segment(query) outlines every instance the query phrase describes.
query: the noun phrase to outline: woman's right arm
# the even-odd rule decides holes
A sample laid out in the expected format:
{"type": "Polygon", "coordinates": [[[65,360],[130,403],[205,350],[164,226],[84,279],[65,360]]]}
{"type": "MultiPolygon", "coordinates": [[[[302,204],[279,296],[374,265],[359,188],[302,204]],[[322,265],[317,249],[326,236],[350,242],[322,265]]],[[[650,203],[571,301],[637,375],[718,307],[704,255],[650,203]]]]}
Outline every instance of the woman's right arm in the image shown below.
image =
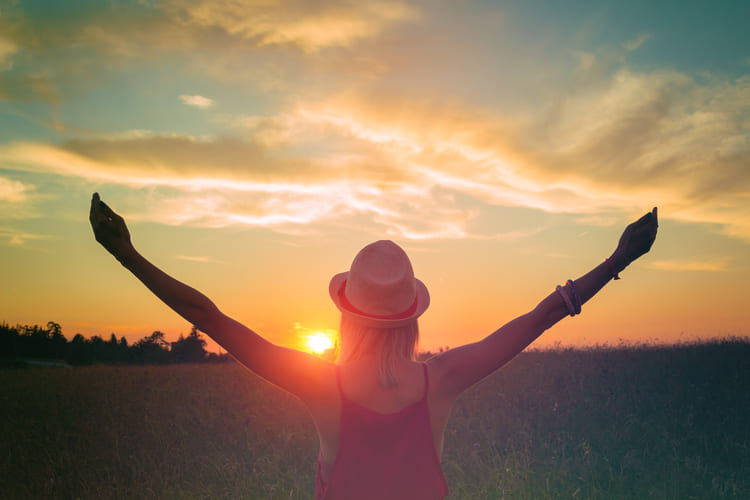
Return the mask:
{"type": "MultiPolygon", "coordinates": [[[[467,388],[490,374],[512,359],[545,331],[569,314],[569,306],[557,290],[547,296],[531,311],[509,322],[481,341],[449,350],[428,361],[441,394],[446,400],[451,401],[467,388]]],[[[573,289],[583,304],[593,297],[603,286],[632,262],[649,251],[655,239],[658,227],[657,212],[656,208],[625,228],[616,250],[608,260],[598,265],[566,287],[564,291],[574,303],[573,289]]]]}
{"type": "Polygon", "coordinates": [[[98,194],[94,194],[91,205],[90,220],[97,241],[164,303],[197,328],[208,335],[239,361],[251,370],[272,383],[298,396],[310,404],[319,399],[320,391],[328,390],[324,383],[315,383],[319,380],[327,381],[332,370],[329,363],[313,355],[273,344],[240,323],[222,313],[210,299],[200,292],[162,271],[137,252],[131,242],[129,231],[123,219],[100,200],[98,194]]]}

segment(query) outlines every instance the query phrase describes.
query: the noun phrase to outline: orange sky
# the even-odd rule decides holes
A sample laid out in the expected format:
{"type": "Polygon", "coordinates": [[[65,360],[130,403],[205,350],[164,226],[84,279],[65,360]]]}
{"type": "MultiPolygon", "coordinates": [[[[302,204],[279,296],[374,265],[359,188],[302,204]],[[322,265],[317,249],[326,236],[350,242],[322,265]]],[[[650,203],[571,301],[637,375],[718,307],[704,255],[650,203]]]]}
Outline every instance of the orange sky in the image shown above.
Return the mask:
{"type": "Polygon", "coordinates": [[[306,334],[337,329],[337,311],[327,297],[328,279],[348,267],[359,248],[376,239],[393,239],[408,251],[417,274],[431,290],[432,304],[420,323],[425,350],[475,341],[532,307],[558,284],[583,274],[611,253],[625,224],[658,204],[661,231],[653,250],[584,308],[582,316],[562,321],[536,345],[690,340],[748,333],[750,310],[746,305],[750,232],[750,59],[744,2],[728,3],[705,24],[701,6],[686,5],[678,18],[654,7],[648,13],[621,2],[561,8],[550,2],[526,2],[522,6],[445,2],[294,2],[172,0],[159,3],[123,2],[116,8],[95,2],[61,6],[56,3],[2,7],[0,33],[0,320],[10,324],[61,323],[64,335],[124,335],[132,342],[160,329],[171,339],[191,330],[96,245],[87,222],[88,200],[94,191],[128,219],[136,247],[159,266],[209,295],[224,311],[277,342],[298,347],[306,334]]]}

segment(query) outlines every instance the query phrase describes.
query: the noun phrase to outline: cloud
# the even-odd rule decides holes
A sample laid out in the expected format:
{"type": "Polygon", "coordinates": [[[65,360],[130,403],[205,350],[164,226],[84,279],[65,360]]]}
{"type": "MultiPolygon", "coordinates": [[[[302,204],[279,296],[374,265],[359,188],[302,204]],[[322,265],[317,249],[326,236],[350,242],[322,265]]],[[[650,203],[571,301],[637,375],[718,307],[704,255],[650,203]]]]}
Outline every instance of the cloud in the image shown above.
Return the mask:
{"type": "Polygon", "coordinates": [[[0,148],[0,165],[5,168],[76,178],[90,183],[123,185],[133,188],[149,188],[150,197],[147,203],[128,197],[125,210],[131,217],[168,224],[187,224],[213,227],[235,225],[270,227],[280,231],[296,231],[295,227],[315,222],[335,223],[352,217],[365,216],[385,233],[415,238],[442,237],[464,237],[468,231],[466,225],[476,215],[446,203],[451,197],[436,196],[431,186],[419,187],[415,183],[384,179],[372,169],[364,168],[361,172],[349,165],[342,169],[317,161],[284,161],[272,158],[257,162],[243,154],[248,151],[257,153],[255,159],[264,158],[251,144],[235,141],[203,142],[185,138],[150,138],[67,143],[62,147],[31,143],[19,143],[0,148]],[[424,212],[432,212],[434,218],[424,218],[424,212]]]}
{"type": "Polygon", "coordinates": [[[177,255],[176,258],[182,260],[194,262],[205,263],[222,263],[222,261],[216,259],[211,257],[205,256],[187,256],[177,255]]]}
{"type": "Polygon", "coordinates": [[[17,52],[18,48],[16,44],[12,41],[0,35],[0,71],[7,70],[12,68],[12,59],[13,55],[17,52]]]}
{"type": "Polygon", "coordinates": [[[533,207],[552,212],[611,215],[660,204],[664,215],[680,220],[722,224],[725,233],[750,241],[750,207],[747,202],[750,189],[750,77],[733,79],[704,75],[699,78],[668,71],[639,72],[623,67],[605,81],[582,91],[566,91],[545,110],[527,112],[525,116],[505,117],[444,102],[439,104],[380,94],[361,95],[354,98],[329,101],[306,113],[309,119],[333,125],[345,133],[390,152],[393,158],[427,182],[449,187],[490,204],[533,207]]]}
{"type": "Polygon", "coordinates": [[[330,134],[351,139],[364,154],[375,152],[383,157],[385,168],[393,168],[403,174],[408,173],[407,180],[422,188],[416,190],[427,194],[434,186],[493,205],[534,207],[549,211],[581,213],[602,208],[621,208],[627,202],[619,196],[591,197],[597,193],[586,193],[563,177],[556,179],[552,176],[542,177],[529,168],[529,152],[519,146],[518,125],[486,113],[447,103],[421,102],[417,100],[403,100],[379,93],[327,101],[316,106],[307,105],[296,112],[296,127],[305,122],[310,129],[323,128],[330,134]]]}
{"type": "Polygon", "coordinates": [[[29,192],[33,190],[34,188],[19,181],[0,177],[0,202],[15,203],[20,203],[25,202],[28,198],[29,192]]]}
{"type": "Polygon", "coordinates": [[[48,103],[60,103],[61,97],[50,77],[45,74],[26,74],[18,76],[4,76],[0,81],[0,102],[4,101],[21,102],[32,102],[38,100],[48,103]]]}
{"type": "Polygon", "coordinates": [[[75,60],[77,69],[88,65],[86,59],[103,57],[111,64],[117,59],[139,58],[167,51],[189,51],[194,57],[199,49],[208,48],[214,56],[240,47],[253,48],[280,46],[310,54],[332,47],[349,47],[363,40],[376,38],[392,27],[420,19],[420,10],[406,2],[391,0],[364,2],[348,0],[237,0],[230,2],[216,2],[212,0],[169,0],[162,2],[124,2],[114,6],[105,4],[67,5],[57,16],[52,8],[44,16],[26,9],[22,3],[4,9],[5,18],[0,20],[5,35],[0,39],[0,64],[22,49],[34,51],[38,57],[46,58],[45,50],[56,47],[55,56],[68,64],[75,60]]]}
{"type": "Polygon", "coordinates": [[[672,72],[637,73],[624,69],[617,72],[606,87],[570,97],[551,112],[542,115],[535,132],[531,134],[536,170],[546,177],[553,172],[584,189],[617,195],[634,193],[646,203],[648,197],[664,207],[669,217],[694,222],[712,222],[722,224],[726,233],[750,241],[747,197],[750,192],[750,173],[746,167],[750,162],[750,78],[744,77],[732,80],[706,76],[699,79],[672,72]]]}
{"type": "Polygon", "coordinates": [[[24,183],[16,180],[0,177],[0,213],[3,219],[7,220],[14,219],[25,219],[37,216],[33,211],[32,204],[41,197],[36,192],[36,186],[24,183]]]}
{"type": "Polygon", "coordinates": [[[349,49],[364,41],[377,39],[393,27],[417,20],[420,14],[416,8],[400,1],[359,2],[347,0],[323,0],[312,2],[301,0],[238,0],[231,2],[215,2],[211,0],[168,0],[164,2],[75,3],[49,7],[40,12],[30,9],[23,3],[14,2],[4,7],[0,21],[0,70],[6,73],[0,81],[0,100],[26,102],[41,100],[48,103],[60,103],[67,88],[94,88],[109,79],[113,73],[131,70],[132,65],[160,61],[165,57],[183,56],[186,62],[183,71],[264,88],[294,87],[301,74],[321,72],[321,65],[334,65],[337,71],[372,73],[378,63],[374,58],[354,52],[341,53],[341,49],[349,49]],[[339,50],[323,56],[331,47],[339,50]]]}
{"type": "Polygon", "coordinates": [[[189,106],[196,107],[203,109],[209,108],[214,105],[214,101],[212,99],[199,95],[180,95],[180,100],[185,104],[189,106]]]}
{"type": "Polygon", "coordinates": [[[663,260],[650,262],[646,265],[653,269],[671,271],[700,271],[717,272],[726,271],[730,260],[726,257],[721,257],[706,261],[688,260],[663,260]]]}
{"type": "MultiPolygon", "coordinates": [[[[363,216],[388,233],[413,238],[502,237],[477,230],[477,222],[488,208],[499,206],[527,207],[549,212],[575,214],[577,222],[608,221],[659,204],[662,216],[692,222],[720,224],[725,233],[750,241],[750,172],[750,78],[687,74],[669,70],[643,70],[627,65],[627,55],[648,43],[648,34],[629,41],[574,56],[580,61],[559,80],[551,81],[540,104],[511,112],[480,101],[465,93],[451,97],[400,84],[393,59],[404,65],[418,61],[419,50],[407,44],[397,56],[375,58],[395,73],[352,81],[334,72],[338,79],[308,90],[284,92],[284,104],[267,103],[268,115],[225,116],[223,125],[236,136],[195,137],[176,134],[94,137],[89,134],[57,145],[19,142],[0,148],[0,167],[53,174],[137,188],[148,187],[170,215],[160,215],[167,224],[250,225],[283,228],[319,221],[334,222],[363,216]]],[[[270,78],[294,88],[298,79],[287,79],[280,66],[294,67],[304,57],[321,64],[327,54],[342,53],[341,60],[380,53],[372,46],[388,29],[419,19],[420,12],[399,2],[280,2],[176,0],[154,6],[143,2],[120,23],[91,23],[76,32],[74,42],[93,47],[99,41],[106,57],[132,58],[154,35],[157,51],[196,49],[198,65],[212,58],[228,69],[275,73],[270,78]],[[241,57],[251,53],[256,57],[251,64],[241,57]]],[[[64,41],[63,32],[40,33],[39,46],[64,41]]],[[[209,105],[207,97],[180,95],[186,105],[209,105]]],[[[12,39],[16,47],[32,46],[31,35],[12,39]]],[[[87,20],[111,16],[102,10],[87,20]]]]}
{"type": "Polygon", "coordinates": [[[149,134],[144,136],[116,137],[85,140],[72,140],[61,145],[62,149],[113,168],[121,166],[130,166],[135,169],[144,171],[158,169],[162,175],[168,172],[192,173],[195,166],[199,169],[207,169],[212,165],[222,166],[230,169],[239,165],[249,164],[262,155],[262,151],[252,144],[230,139],[223,139],[214,141],[201,139],[186,135],[153,135],[149,134]]]}
{"type": "Polygon", "coordinates": [[[23,230],[16,228],[0,226],[0,241],[5,241],[12,246],[25,246],[28,241],[33,240],[43,240],[51,238],[53,236],[29,233],[23,230]]]}
{"type": "Polygon", "coordinates": [[[362,216],[388,235],[413,239],[505,237],[480,231],[477,221],[492,206],[528,207],[549,212],[576,214],[579,221],[609,221],[659,205],[661,216],[689,222],[720,224],[726,234],[750,241],[750,208],[746,202],[750,187],[750,138],[748,134],[750,79],[693,78],[674,72],[640,73],[621,68],[607,82],[561,98],[547,108],[519,116],[504,116],[473,108],[460,101],[418,99],[396,93],[364,89],[297,106],[276,115],[235,118],[233,126],[241,138],[141,135],[69,141],[58,146],[28,143],[6,146],[0,153],[0,165],[131,186],[158,188],[159,215],[137,214],[171,224],[264,226],[282,230],[314,222],[335,223],[362,216]]]}
{"type": "Polygon", "coordinates": [[[622,44],[623,49],[627,52],[630,52],[636,50],[642,46],[650,37],[650,35],[643,33],[633,40],[629,40],[622,44]]]}
{"type": "Polygon", "coordinates": [[[666,217],[692,222],[720,224],[726,234],[750,241],[750,170],[750,77],[732,79],[706,75],[699,78],[668,71],[638,72],[623,66],[602,83],[579,92],[567,91],[545,110],[528,112],[523,116],[503,116],[444,101],[440,104],[379,93],[334,99],[305,110],[303,114],[309,121],[331,125],[344,134],[388,152],[392,160],[426,184],[440,185],[492,205],[531,207],[553,212],[605,215],[645,210],[657,203],[666,217]]]}
{"type": "Polygon", "coordinates": [[[289,0],[270,1],[240,0],[233,2],[216,2],[209,0],[177,0],[170,3],[170,9],[182,12],[187,22],[207,28],[219,28],[232,36],[251,41],[258,46],[283,45],[298,47],[306,52],[314,52],[330,47],[348,46],[359,40],[376,36],[390,25],[417,19],[419,11],[405,3],[396,1],[365,2],[343,1],[312,2],[289,0]]]}

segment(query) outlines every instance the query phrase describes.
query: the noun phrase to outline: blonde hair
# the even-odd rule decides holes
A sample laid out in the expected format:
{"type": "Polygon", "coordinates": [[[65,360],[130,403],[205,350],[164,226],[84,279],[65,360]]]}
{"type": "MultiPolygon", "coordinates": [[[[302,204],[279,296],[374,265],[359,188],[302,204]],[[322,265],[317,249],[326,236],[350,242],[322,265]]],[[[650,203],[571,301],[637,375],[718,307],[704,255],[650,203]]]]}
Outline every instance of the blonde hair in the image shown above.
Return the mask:
{"type": "Polygon", "coordinates": [[[369,326],[349,317],[342,315],[340,326],[339,356],[337,361],[350,361],[362,358],[368,354],[379,354],[380,362],[378,377],[381,387],[386,388],[398,386],[399,381],[395,371],[395,366],[397,358],[404,358],[412,361],[416,360],[419,335],[418,321],[415,319],[406,324],[396,327],[377,327],[369,326]]]}

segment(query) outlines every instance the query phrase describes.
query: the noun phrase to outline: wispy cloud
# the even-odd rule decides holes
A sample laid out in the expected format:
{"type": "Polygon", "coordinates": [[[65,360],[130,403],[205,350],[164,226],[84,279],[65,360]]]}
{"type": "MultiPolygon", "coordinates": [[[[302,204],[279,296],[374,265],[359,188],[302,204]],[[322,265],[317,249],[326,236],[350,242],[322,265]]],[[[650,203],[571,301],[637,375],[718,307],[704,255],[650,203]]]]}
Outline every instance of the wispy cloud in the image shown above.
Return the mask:
{"type": "Polygon", "coordinates": [[[17,203],[23,202],[27,200],[29,194],[34,188],[19,181],[0,177],[0,202],[17,203]]]}
{"type": "Polygon", "coordinates": [[[709,260],[662,260],[650,262],[645,265],[653,269],[671,271],[700,271],[719,272],[728,270],[729,258],[725,257],[720,257],[709,260]]]}
{"type": "MultiPolygon", "coordinates": [[[[44,197],[37,193],[36,186],[21,182],[17,180],[0,177],[0,216],[2,219],[9,220],[13,219],[18,220],[31,218],[39,215],[34,210],[34,203],[39,199],[44,197]]],[[[20,241],[20,236],[14,240],[20,241]]],[[[8,233],[6,229],[6,238],[8,233]]]]}
{"type": "Polygon", "coordinates": [[[189,256],[177,255],[176,258],[182,260],[194,262],[205,263],[221,263],[223,262],[212,257],[206,256],[189,256]]]}
{"type": "Polygon", "coordinates": [[[390,25],[418,18],[418,10],[406,3],[397,1],[359,2],[336,1],[311,3],[297,0],[280,0],[269,2],[260,2],[256,0],[241,0],[233,2],[216,2],[209,0],[176,0],[169,3],[171,9],[186,13],[187,22],[208,28],[220,28],[230,35],[251,41],[259,46],[274,45],[296,46],[307,52],[314,52],[328,47],[347,46],[359,40],[376,36],[390,25]]]}
{"type": "Polygon", "coordinates": [[[370,91],[353,92],[303,104],[275,116],[236,118],[235,123],[256,140],[148,135],[70,141],[59,146],[30,143],[2,147],[0,166],[133,186],[161,188],[162,222],[175,224],[264,226],[278,228],[365,215],[388,234],[413,239],[491,237],[476,232],[476,220],[488,206],[528,207],[550,212],[578,214],[585,220],[611,220],[614,215],[659,205],[664,218],[721,224],[727,234],[750,241],[750,175],[745,167],[750,161],[750,135],[743,125],[750,115],[750,78],[697,80],[675,72],[640,73],[621,68],[605,84],[562,98],[557,105],[523,117],[505,117],[455,101],[412,100],[396,94],[370,91]]]}
{"type": "MultiPolygon", "coordinates": [[[[417,20],[420,14],[417,8],[397,0],[385,0],[377,2],[353,2],[345,0],[326,0],[314,3],[298,0],[239,0],[232,2],[215,2],[211,0],[169,0],[164,2],[120,2],[115,8],[105,3],[81,4],[66,4],[63,16],[41,15],[29,11],[24,4],[16,2],[4,5],[0,25],[0,70],[5,73],[0,81],[0,101],[61,103],[66,88],[96,87],[101,77],[109,72],[121,70],[133,62],[155,61],[181,54],[186,57],[186,68],[193,67],[196,73],[227,81],[245,80],[250,85],[271,88],[296,86],[291,82],[307,71],[319,71],[311,61],[330,48],[349,49],[363,41],[376,39],[392,27],[417,20]],[[271,58],[265,56],[265,51],[274,51],[284,49],[285,57],[271,58]],[[15,64],[19,53],[24,55],[23,64],[15,64]]],[[[338,71],[350,70],[372,72],[375,65],[372,57],[339,53],[336,57],[338,71]]]]}
{"type": "Polygon", "coordinates": [[[644,33],[631,40],[629,40],[622,44],[622,46],[627,52],[631,52],[639,48],[650,38],[649,34],[644,33]]]}
{"type": "Polygon", "coordinates": [[[12,68],[12,56],[17,52],[18,48],[14,42],[0,35],[0,71],[7,70],[12,68]]]}
{"type": "Polygon", "coordinates": [[[180,100],[185,104],[192,107],[198,107],[196,108],[206,109],[214,105],[214,100],[200,95],[180,95],[180,100]]]}
{"type": "Polygon", "coordinates": [[[17,228],[7,227],[0,227],[0,241],[4,241],[11,246],[25,246],[27,242],[52,238],[52,236],[48,235],[30,233],[17,228]]]}
{"type": "MultiPolygon", "coordinates": [[[[226,129],[206,138],[184,134],[94,135],[65,128],[74,138],[58,144],[31,142],[0,145],[0,167],[133,188],[146,188],[162,210],[150,215],[136,209],[137,216],[171,224],[264,226],[286,231],[294,225],[364,218],[387,233],[412,239],[502,237],[477,230],[477,220],[492,206],[527,207],[549,212],[575,214],[577,221],[607,223],[658,203],[662,216],[685,221],[720,224],[726,233],[750,242],[750,131],[750,78],[637,68],[627,63],[630,54],[652,43],[648,34],[586,50],[560,49],[578,62],[549,82],[535,104],[512,112],[466,93],[435,90],[428,84],[406,71],[413,64],[422,64],[415,73],[441,62],[409,37],[432,14],[400,1],[365,2],[296,0],[215,2],[207,0],[171,0],[157,4],[139,2],[116,9],[94,8],[89,16],[73,16],[64,23],[37,26],[24,16],[0,41],[0,66],[10,64],[21,51],[37,55],[37,63],[0,82],[0,100],[55,100],[58,86],[121,60],[145,60],[151,53],[190,54],[190,62],[214,77],[214,70],[236,85],[252,71],[262,74],[284,97],[264,108],[266,115],[224,116],[226,129]],[[362,63],[363,72],[351,80],[347,68],[362,63]],[[387,35],[412,22],[415,26],[391,40],[387,35]]],[[[197,94],[181,94],[183,104],[208,109],[214,100],[197,94]]],[[[544,60],[533,71],[544,72],[544,60]]]]}
{"type": "Polygon", "coordinates": [[[21,102],[29,102],[40,100],[49,103],[58,103],[61,99],[60,95],[50,76],[43,73],[33,73],[16,76],[4,76],[0,81],[0,102],[4,101],[21,102]]]}
{"type": "MultiPolygon", "coordinates": [[[[168,0],[163,2],[123,2],[115,8],[100,4],[66,6],[64,22],[51,17],[38,17],[25,11],[25,6],[13,2],[4,8],[0,24],[0,69],[9,68],[13,58],[20,51],[32,52],[41,63],[35,70],[47,68],[56,79],[94,74],[102,69],[97,63],[104,59],[109,66],[123,61],[158,57],[166,52],[185,51],[206,64],[226,56],[246,58],[258,49],[281,47],[309,55],[331,48],[347,48],[364,40],[375,39],[392,27],[420,19],[420,9],[400,0],[384,0],[373,2],[357,2],[345,0],[328,0],[312,2],[301,0],[238,0],[231,2],[216,2],[212,0],[168,0]]],[[[233,64],[235,76],[242,65],[233,64]]]]}

